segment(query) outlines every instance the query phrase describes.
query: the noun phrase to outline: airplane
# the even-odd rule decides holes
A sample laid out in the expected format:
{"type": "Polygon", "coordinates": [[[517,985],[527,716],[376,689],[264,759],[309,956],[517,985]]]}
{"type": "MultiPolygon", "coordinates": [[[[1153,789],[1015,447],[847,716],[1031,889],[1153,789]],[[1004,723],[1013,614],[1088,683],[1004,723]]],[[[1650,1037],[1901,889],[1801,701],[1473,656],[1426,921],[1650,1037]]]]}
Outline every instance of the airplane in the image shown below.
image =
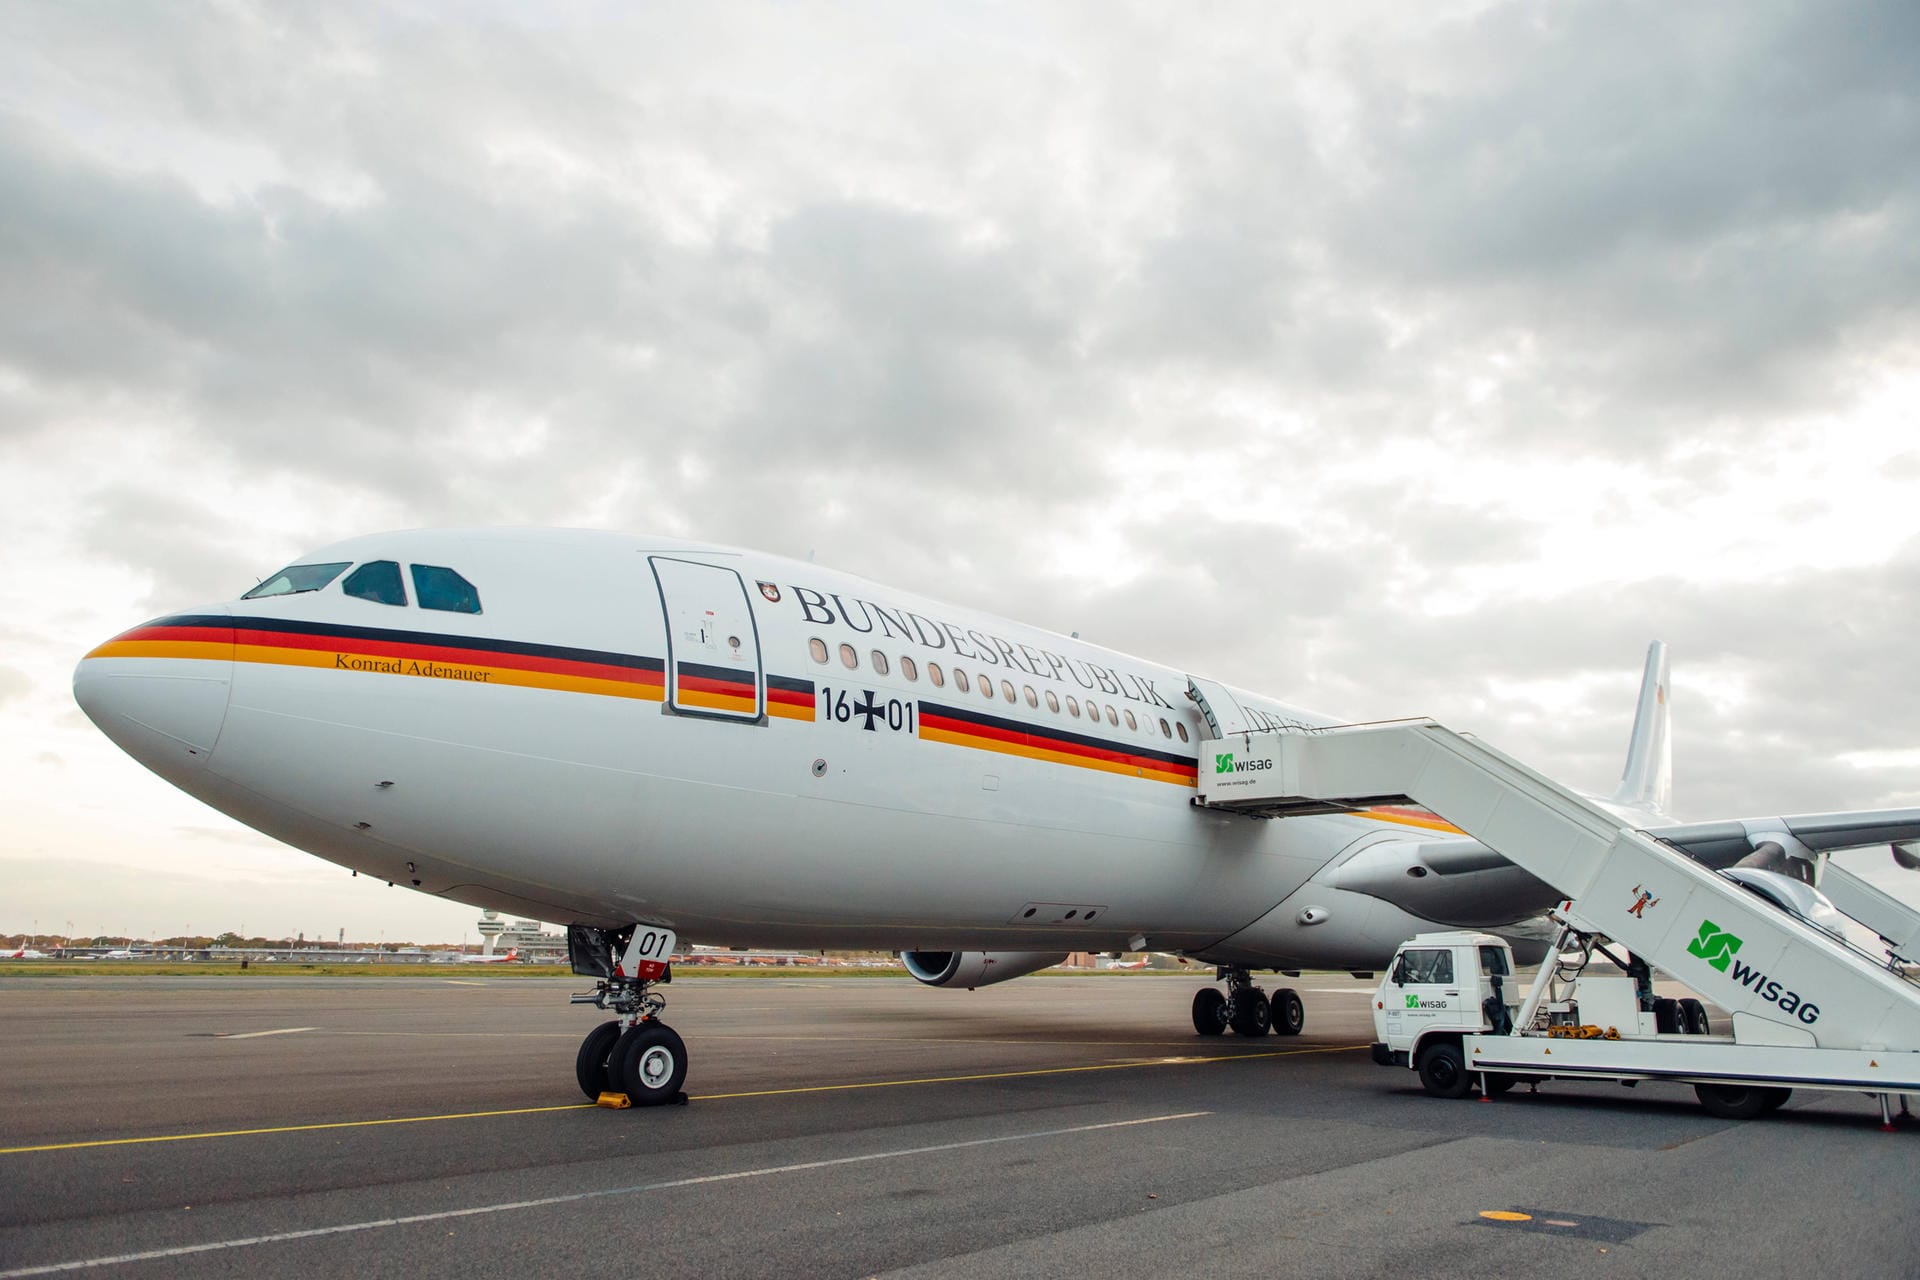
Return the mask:
{"type": "MultiPolygon", "coordinates": [[[[157,775],[256,830],[363,875],[483,909],[567,924],[571,966],[597,985],[572,999],[615,1014],[583,1039],[575,1079],[589,1099],[609,1090],[648,1106],[683,1098],[687,1047],[660,1018],[679,940],[723,947],[896,950],[915,979],[939,989],[976,988],[1040,971],[1075,951],[1161,951],[1216,968],[1191,1007],[1196,1034],[1299,1034],[1305,1009],[1294,989],[1262,990],[1256,971],[1377,970],[1407,937],[1438,928],[1487,928],[1517,939],[1525,963],[1546,952],[1540,915],[1559,895],[1431,812],[1392,804],[1268,820],[1194,805],[1206,744],[1242,730],[1313,730],[1338,720],[1186,671],[811,564],[703,541],[579,530],[462,528],[383,533],[344,540],[301,557],[239,597],[144,622],[92,650],[76,666],[74,697],[105,735],[157,775]]],[[[1672,770],[1667,652],[1650,647],[1622,780],[1605,801],[1617,815],[1718,868],[1740,864],[1806,879],[1831,849],[1885,843],[1912,869],[1920,809],[1679,823],[1667,814],[1672,770]]]]}
{"type": "Polygon", "coordinates": [[[459,963],[464,964],[496,964],[517,962],[519,958],[517,947],[502,954],[481,954],[462,956],[459,963]]]}
{"type": "Polygon", "coordinates": [[[137,953],[131,947],[107,951],[102,958],[114,960],[131,960],[139,958],[137,953]]]}
{"type": "Polygon", "coordinates": [[[0,960],[42,960],[48,958],[47,953],[24,946],[10,952],[0,952],[0,960]]]}

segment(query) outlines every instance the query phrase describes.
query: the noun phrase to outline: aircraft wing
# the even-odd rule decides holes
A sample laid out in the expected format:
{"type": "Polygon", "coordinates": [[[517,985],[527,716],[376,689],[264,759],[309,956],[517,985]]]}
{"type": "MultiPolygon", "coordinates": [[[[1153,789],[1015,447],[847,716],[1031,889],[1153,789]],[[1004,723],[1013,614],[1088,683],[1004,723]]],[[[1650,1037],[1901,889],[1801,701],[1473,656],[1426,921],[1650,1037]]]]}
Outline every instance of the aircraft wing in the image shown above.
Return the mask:
{"type": "MultiPolygon", "coordinates": [[[[1884,844],[1898,846],[1920,841],[1920,808],[1910,808],[1686,823],[1643,828],[1648,834],[1682,850],[1708,866],[1718,869],[1731,866],[1754,852],[1755,844],[1769,833],[1785,832],[1814,853],[1884,844]]],[[[1488,871],[1507,865],[1504,858],[1477,840],[1448,840],[1423,843],[1417,849],[1418,860],[1434,873],[1443,877],[1488,871]]],[[[1904,858],[1897,849],[1894,856],[1909,869],[1920,869],[1920,860],[1909,850],[1904,858]]]]}
{"type": "MultiPolygon", "coordinates": [[[[1910,808],[1715,821],[1645,828],[1647,834],[1679,848],[1709,866],[1728,867],[1753,852],[1756,841],[1769,833],[1785,832],[1814,853],[1882,844],[1897,846],[1920,840],[1920,809],[1910,808]]],[[[1905,867],[1911,865],[1896,847],[1895,855],[1905,867]]]]}

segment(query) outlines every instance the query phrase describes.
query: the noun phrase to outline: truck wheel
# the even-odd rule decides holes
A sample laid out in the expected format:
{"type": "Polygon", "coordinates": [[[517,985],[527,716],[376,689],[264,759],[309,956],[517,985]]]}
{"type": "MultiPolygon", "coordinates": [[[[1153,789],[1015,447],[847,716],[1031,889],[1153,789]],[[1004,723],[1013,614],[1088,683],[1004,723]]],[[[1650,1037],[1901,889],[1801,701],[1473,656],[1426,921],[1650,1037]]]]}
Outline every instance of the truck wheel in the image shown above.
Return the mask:
{"type": "Polygon", "coordinates": [[[1503,1094],[1509,1091],[1519,1082],[1515,1076],[1504,1074],[1485,1073],[1484,1078],[1484,1083],[1485,1092],[1490,1096],[1503,1094]]]}
{"type": "Polygon", "coordinates": [[[1681,1020],[1677,1001],[1671,998],[1656,998],[1653,1002],[1653,1011],[1656,1021],[1656,1030],[1658,1034],[1675,1034],[1684,1033],[1687,1029],[1681,1020]]]}
{"type": "Polygon", "coordinates": [[[1472,1085],[1472,1080],[1465,1068],[1463,1055],[1459,1045],[1446,1042],[1429,1044],[1422,1050],[1418,1062],[1418,1071],[1423,1086],[1430,1095],[1442,1098],[1457,1099],[1465,1097],[1472,1085]]]}
{"type": "Polygon", "coordinates": [[[1703,1108],[1715,1118],[1743,1120],[1754,1118],[1767,1109],[1773,1090],[1753,1086],[1710,1084],[1695,1084],[1696,1094],[1703,1108]]]}
{"type": "Polygon", "coordinates": [[[1696,1035],[1710,1034],[1710,1021],[1702,1002],[1695,998],[1683,998],[1678,1001],[1678,1012],[1683,1029],[1687,1034],[1696,1035]]]}
{"type": "Polygon", "coordinates": [[[1788,1088],[1771,1088],[1764,1091],[1768,1095],[1763,1109],[1769,1113],[1783,1107],[1791,1097],[1793,1091],[1788,1088]]]}
{"type": "Polygon", "coordinates": [[[1192,1004],[1192,1021],[1197,1033],[1204,1036],[1220,1036],[1227,1026],[1225,995],[1216,987],[1204,987],[1196,992],[1192,1004]]]}

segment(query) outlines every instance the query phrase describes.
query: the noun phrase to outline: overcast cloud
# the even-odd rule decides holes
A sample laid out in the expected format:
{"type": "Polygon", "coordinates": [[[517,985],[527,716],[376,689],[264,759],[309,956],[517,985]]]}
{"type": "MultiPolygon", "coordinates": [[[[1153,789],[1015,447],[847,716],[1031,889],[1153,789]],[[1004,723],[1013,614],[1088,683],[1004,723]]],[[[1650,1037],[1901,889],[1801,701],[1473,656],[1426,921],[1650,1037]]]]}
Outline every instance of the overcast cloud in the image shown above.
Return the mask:
{"type": "Polygon", "coordinates": [[[0,17],[0,447],[4,464],[0,788],[7,805],[0,931],[249,929],[455,938],[475,913],[371,886],[226,823],[125,760],[72,708],[69,672],[85,649],[149,614],[230,596],[314,544],[381,528],[448,523],[563,523],[706,537],[796,555],[1049,626],[1353,718],[1433,713],[1575,784],[1608,790],[1618,774],[1645,642],[1674,645],[1677,807],[1689,818],[1920,804],[1920,695],[1910,642],[1920,605],[1920,9],[1887,4],[1456,4],[1182,10],[1111,5],[466,8],[6,5],[0,17]]]}

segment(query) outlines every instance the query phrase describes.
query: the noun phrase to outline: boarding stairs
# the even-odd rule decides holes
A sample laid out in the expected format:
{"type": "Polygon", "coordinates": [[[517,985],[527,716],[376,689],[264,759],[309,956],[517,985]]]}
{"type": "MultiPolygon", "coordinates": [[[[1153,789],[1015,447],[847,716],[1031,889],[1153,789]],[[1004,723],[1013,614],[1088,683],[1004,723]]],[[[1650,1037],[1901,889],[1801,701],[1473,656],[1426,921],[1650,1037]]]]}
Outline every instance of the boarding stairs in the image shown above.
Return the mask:
{"type": "MultiPolygon", "coordinates": [[[[1734,1045],[1920,1053],[1920,989],[1884,963],[1777,907],[1671,846],[1622,824],[1620,817],[1476,739],[1424,719],[1334,727],[1231,733],[1202,741],[1196,805],[1264,817],[1343,812],[1405,802],[1425,807],[1563,894],[1557,916],[1574,929],[1612,939],[1730,1013],[1734,1045]]],[[[1920,948],[1920,916],[1849,876],[1836,903],[1872,913],[1868,923],[1909,955],[1920,948]]],[[[1873,1078],[1890,1065],[1902,1080],[1920,1080],[1920,1058],[1901,1058],[1897,1064],[1874,1061],[1873,1078]]],[[[1861,1078],[1849,1055],[1845,1079],[1861,1078]]]]}
{"type": "Polygon", "coordinates": [[[1841,913],[1878,934],[1894,963],[1910,969],[1920,961],[1920,914],[1863,879],[1837,866],[1829,858],[1817,881],[1820,889],[1841,913]]]}

